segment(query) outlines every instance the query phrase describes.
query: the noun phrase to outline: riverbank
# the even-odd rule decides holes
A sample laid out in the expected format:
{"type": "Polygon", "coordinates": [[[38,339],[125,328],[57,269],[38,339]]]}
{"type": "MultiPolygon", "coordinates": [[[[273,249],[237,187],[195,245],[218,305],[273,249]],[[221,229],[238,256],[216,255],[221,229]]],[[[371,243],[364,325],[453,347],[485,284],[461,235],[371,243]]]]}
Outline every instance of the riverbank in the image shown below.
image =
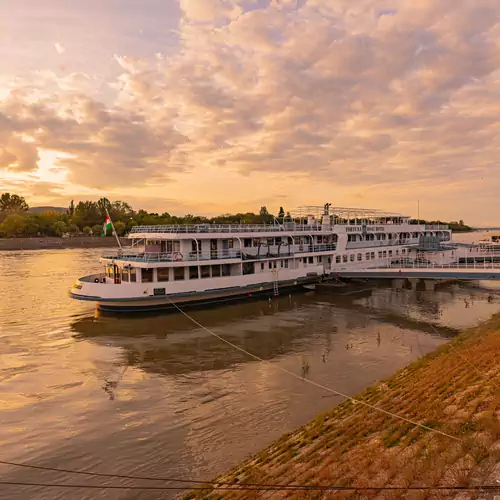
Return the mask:
{"type": "Polygon", "coordinates": [[[428,492],[406,489],[410,487],[436,487],[500,485],[500,371],[500,315],[496,315],[486,323],[464,332],[452,341],[357,396],[357,400],[419,423],[442,433],[433,432],[393,417],[360,403],[345,402],[284,437],[215,481],[222,483],[240,484],[249,483],[288,485],[295,484],[314,486],[339,485],[358,488],[398,487],[403,490],[382,493],[373,491],[316,492],[296,491],[227,491],[220,489],[194,491],[184,495],[184,499],[203,498],[209,499],[222,498],[327,498],[334,497],[379,498],[473,498],[472,494],[450,490],[428,492]]]}
{"type": "MultiPolygon", "coordinates": [[[[114,237],[85,236],[79,237],[78,236],[69,238],[49,237],[15,238],[0,238],[0,251],[38,250],[43,249],[56,249],[79,248],[104,248],[117,247],[117,243],[114,237]]],[[[126,238],[120,238],[122,246],[130,246],[130,240],[126,238]]]]}

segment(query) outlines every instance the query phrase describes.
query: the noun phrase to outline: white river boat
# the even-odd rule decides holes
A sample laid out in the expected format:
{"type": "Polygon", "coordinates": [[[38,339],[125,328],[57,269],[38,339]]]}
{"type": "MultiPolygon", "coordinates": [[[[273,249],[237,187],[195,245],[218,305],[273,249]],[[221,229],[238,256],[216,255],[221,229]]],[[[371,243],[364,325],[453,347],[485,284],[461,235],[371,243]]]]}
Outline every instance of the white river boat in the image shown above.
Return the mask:
{"type": "Polygon", "coordinates": [[[380,267],[386,264],[404,261],[425,261],[448,263],[456,261],[455,249],[448,245],[453,235],[446,225],[413,224],[410,217],[375,210],[333,207],[329,204],[317,207],[303,207],[292,214],[292,221],[275,221],[271,224],[209,224],[138,226],[130,231],[131,246],[101,257],[104,273],[80,277],[70,290],[70,296],[75,299],[95,302],[100,310],[116,312],[148,311],[232,301],[259,296],[272,297],[292,288],[316,283],[342,270],[380,267]]]}

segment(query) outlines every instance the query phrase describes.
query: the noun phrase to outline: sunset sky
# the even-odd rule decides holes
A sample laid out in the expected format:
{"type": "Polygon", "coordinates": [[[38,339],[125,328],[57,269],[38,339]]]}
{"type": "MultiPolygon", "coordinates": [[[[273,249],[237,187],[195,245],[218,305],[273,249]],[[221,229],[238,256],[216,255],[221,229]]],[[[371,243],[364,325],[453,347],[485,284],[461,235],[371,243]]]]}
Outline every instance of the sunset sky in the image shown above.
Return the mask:
{"type": "Polygon", "coordinates": [[[379,208],[416,216],[418,199],[421,217],[462,220],[477,225],[500,224],[500,1],[489,0],[0,0],[0,190],[24,195],[31,205],[66,205],[71,199],[126,199],[135,207],[161,212],[214,214],[231,211],[257,211],[263,204],[271,210],[314,204],[379,208]]]}

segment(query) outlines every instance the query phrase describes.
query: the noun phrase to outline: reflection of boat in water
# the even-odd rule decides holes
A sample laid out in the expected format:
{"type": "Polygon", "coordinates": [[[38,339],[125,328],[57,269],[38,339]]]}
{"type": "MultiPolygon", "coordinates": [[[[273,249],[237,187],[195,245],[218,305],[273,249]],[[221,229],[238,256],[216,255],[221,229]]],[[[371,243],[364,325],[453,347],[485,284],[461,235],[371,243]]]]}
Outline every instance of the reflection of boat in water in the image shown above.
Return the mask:
{"type": "MultiPolygon", "coordinates": [[[[83,339],[103,345],[119,347],[125,350],[127,363],[153,373],[177,374],[216,369],[227,369],[237,363],[253,361],[251,357],[223,342],[203,329],[195,325],[182,315],[139,317],[138,318],[103,316],[81,318],[72,324],[76,338],[83,339]]],[[[264,359],[268,360],[291,351],[301,339],[312,333],[309,327],[300,328],[301,324],[309,323],[312,315],[309,309],[315,306],[302,294],[290,298],[284,297],[271,303],[265,301],[234,304],[221,309],[211,309],[198,311],[192,314],[198,322],[238,346],[264,359]]]]}
{"type": "MultiPolygon", "coordinates": [[[[359,294],[329,297],[325,295],[303,294],[280,298],[270,303],[263,301],[234,304],[221,309],[200,310],[192,314],[196,321],[241,348],[265,360],[303,349],[303,344],[320,332],[326,334],[336,333],[339,328],[350,330],[350,325],[345,323],[345,318],[351,318],[357,326],[363,326],[371,319],[448,338],[456,334],[455,330],[437,325],[433,327],[426,323],[383,309],[375,311],[359,302],[362,297],[367,297],[374,291],[364,289],[359,294]]],[[[193,324],[187,317],[180,315],[137,317],[96,316],[78,319],[72,325],[76,338],[125,350],[125,364],[153,373],[175,375],[211,370],[219,370],[231,368],[236,364],[254,361],[251,357],[218,339],[207,331],[193,324]]]]}

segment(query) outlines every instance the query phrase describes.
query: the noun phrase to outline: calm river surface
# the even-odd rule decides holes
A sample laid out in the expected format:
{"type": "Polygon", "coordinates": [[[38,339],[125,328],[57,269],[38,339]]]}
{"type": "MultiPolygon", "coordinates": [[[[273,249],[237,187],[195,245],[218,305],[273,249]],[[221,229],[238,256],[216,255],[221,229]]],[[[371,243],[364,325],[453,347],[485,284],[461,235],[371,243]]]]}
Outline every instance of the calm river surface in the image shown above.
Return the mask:
{"type": "MultiPolygon", "coordinates": [[[[360,291],[338,295],[311,292],[287,295],[271,302],[265,300],[191,312],[194,319],[225,338],[266,360],[260,363],[224,343],[180,315],[117,318],[97,316],[92,304],[70,300],[66,293],[76,277],[99,270],[98,257],[100,250],[50,250],[23,252],[0,253],[0,460],[110,473],[209,479],[339,402],[340,398],[275,369],[280,366],[301,376],[308,365],[307,378],[351,395],[402,367],[451,338],[458,328],[474,325],[500,311],[500,288],[484,282],[475,287],[450,285],[433,292],[392,289],[388,287],[368,288],[360,284],[360,291]]],[[[42,488],[0,485],[0,499],[141,499],[172,498],[173,492],[42,488]]],[[[49,482],[80,484],[133,484],[128,482],[68,475],[0,465],[0,477],[2,481],[49,482]]]]}

